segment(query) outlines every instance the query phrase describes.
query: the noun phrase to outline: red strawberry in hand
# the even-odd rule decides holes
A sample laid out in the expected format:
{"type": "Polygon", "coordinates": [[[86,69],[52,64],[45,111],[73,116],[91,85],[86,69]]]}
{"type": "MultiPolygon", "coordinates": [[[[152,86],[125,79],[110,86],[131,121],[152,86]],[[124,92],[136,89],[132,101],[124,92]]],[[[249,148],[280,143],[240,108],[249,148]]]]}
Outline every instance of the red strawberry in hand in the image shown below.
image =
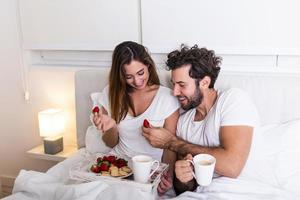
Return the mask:
{"type": "Polygon", "coordinates": [[[95,106],[92,111],[94,113],[92,114],[99,113],[100,110],[98,106],[95,106]]]}
{"type": "Polygon", "coordinates": [[[146,118],[145,120],[144,118],[143,125],[145,128],[149,128],[150,126],[150,124],[148,120],[146,118]]]}

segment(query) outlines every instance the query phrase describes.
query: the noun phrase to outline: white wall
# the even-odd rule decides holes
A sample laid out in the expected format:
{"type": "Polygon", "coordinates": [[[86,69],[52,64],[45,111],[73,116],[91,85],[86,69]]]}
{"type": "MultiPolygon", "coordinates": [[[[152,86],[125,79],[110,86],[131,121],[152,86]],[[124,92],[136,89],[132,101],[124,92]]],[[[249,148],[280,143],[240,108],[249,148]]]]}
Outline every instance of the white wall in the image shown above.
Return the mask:
{"type": "Polygon", "coordinates": [[[69,117],[68,124],[72,124],[72,128],[68,128],[66,137],[66,141],[71,142],[75,142],[74,131],[75,127],[74,123],[75,119],[74,110],[74,95],[73,78],[74,70],[70,69],[60,69],[40,70],[31,68],[29,72],[31,98],[29,102],[26,102],[23,97],[23,85],[21,72],[19,46],[17,35],[16,22],[16,10],[14,0],[2,0],[0,7],[0,90],[1,94],[0,103],[0,176],[8,176],[15,177],[18,173],[20,169],[31,169],[40,171],[44,171],[55,164],[54,162],[39,160],[28,157],[25,152],[41,143],[42,141],[38,134],[37,111],[53,106],[65,108],[69,117]]]}
{"type": "Polygon", "coordinates": [[[60,49],[64,50],[68,49],[89,50],[97,49],[106,50],[112,50],[116,44],[126,40],[140,41],[139,22],[139,0],[88,0],[49,0],[45,1],[27,0],[20,0],[20,11],[24,40],[23,44],[25,49],[38,49],[42,48],[53,49],[60,49]]]}
{"type": "Polygon", "coordinates": [[[141,0],[142,15],[143,41],[146,46],[153,52],[167,52],[175,48],[181,43],[186,43],[190,45],[197,44],[213,49],[222,54],[241,54],[264,55],[300,54],[300,39],[299,41],[300,28],[296,25],[300,16],[298,10],[300,5],[300,1],[290,0],[248,0],[244,1],[236,0],[228,0],[224,1],[214,0],[207,1],[203,0],[190,0],[186,1],[182,0],[151,0],[141,0]],[[154,24],[156,30],[160,30],[153,34],[154,24]],[[155,9],[155,14],[152,13],[155,9]]]}

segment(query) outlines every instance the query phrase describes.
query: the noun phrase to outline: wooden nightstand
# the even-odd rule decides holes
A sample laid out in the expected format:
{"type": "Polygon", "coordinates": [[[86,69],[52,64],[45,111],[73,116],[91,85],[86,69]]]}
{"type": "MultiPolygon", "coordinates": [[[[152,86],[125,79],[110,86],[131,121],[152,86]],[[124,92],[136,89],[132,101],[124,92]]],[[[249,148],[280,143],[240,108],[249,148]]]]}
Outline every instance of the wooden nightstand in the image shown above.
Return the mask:
{"type": "Polygon", "coordinates": [[[49,154],[45,154],[44,151],[44,146],[42,145],[40,145],[26,152],[28,155],[34,158],[47,160],[56,161],[60,162],[69,157],[75,153],[77,152],[77,147],[72,145],[66,145],[64,146],[64,150],[58,153],[53,155],[49,154]]]}

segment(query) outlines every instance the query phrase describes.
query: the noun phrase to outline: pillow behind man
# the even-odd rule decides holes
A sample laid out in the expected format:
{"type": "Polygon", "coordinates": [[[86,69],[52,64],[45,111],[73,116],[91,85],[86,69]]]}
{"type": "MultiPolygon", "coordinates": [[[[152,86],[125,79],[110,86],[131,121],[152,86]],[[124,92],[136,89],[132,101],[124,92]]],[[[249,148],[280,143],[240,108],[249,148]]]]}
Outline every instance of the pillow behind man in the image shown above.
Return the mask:
{"type": "Polygon", "coordinates": [[[292,192],[300,196],[299,188],[300,186],[300,157],[299,159],[300,149],[299,145],[300,141],[300,119],[296,119],[283,123],[274,124],[263,126],[262,131],[263,140],[265,145],[263,150],[265,158],[272,167],[279,185],[288,191],[292,192]]]}

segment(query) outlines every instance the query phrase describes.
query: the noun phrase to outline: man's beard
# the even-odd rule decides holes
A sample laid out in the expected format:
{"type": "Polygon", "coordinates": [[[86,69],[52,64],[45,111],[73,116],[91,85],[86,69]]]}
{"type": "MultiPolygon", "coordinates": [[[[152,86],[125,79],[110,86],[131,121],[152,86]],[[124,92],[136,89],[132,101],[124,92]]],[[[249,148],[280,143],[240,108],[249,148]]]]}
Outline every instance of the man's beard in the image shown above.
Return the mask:
{"type": "Polygon", "coordinates": [[[199,105],[200,105],[203,99],[203,93],[201,91],[197,86],[193,95],[194,96],[189,97],[186,97],[188,101],[189,102],[185,105],[181,107],[185,110],[189,110],[195,108],[199,105]]]}

